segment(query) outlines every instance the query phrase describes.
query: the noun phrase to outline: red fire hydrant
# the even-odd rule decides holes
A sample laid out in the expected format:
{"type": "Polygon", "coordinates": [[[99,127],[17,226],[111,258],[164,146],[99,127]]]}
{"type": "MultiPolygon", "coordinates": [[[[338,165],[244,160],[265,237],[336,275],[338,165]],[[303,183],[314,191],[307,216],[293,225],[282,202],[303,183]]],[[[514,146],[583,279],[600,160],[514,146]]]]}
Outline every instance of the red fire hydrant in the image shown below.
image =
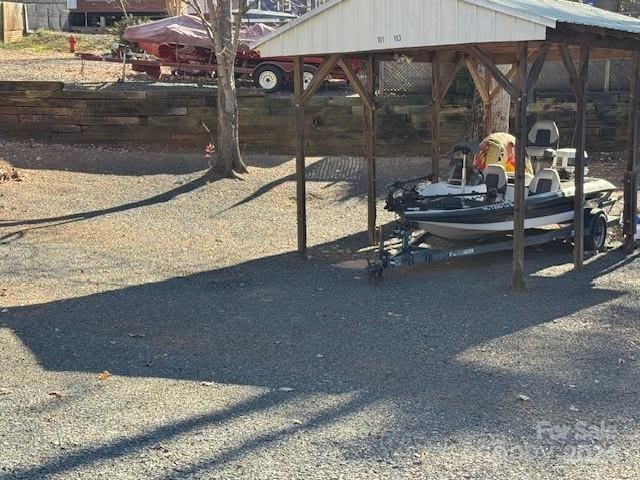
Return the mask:
{"type": "Polygon", "coordinates": [[[77,42],[77,41],[74,35],[71,35],[68,40],[69,48],[70,53],[74,53],[77,42]]]}

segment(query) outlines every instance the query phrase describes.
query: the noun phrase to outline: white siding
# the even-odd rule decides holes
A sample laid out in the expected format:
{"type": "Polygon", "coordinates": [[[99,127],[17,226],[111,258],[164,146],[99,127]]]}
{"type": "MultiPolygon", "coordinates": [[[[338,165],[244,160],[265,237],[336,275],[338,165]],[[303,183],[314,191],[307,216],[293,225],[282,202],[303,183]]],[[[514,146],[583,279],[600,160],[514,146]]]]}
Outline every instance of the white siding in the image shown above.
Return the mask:
{"type": "Polygon", "coordinates": [[[520,41],[527,40],[545,40],[546,26],[554,23],[545,18],[536,21],[529,15],[518,16],[512,13],[491,9],[482,2],[462,0],[335,0],[329,6],[316,13],[312,12],[289,25],[282,28],[258,47],[263,56],[283,56],[390,50],[411,47],[435,46],[467,43],[520,41]]]}

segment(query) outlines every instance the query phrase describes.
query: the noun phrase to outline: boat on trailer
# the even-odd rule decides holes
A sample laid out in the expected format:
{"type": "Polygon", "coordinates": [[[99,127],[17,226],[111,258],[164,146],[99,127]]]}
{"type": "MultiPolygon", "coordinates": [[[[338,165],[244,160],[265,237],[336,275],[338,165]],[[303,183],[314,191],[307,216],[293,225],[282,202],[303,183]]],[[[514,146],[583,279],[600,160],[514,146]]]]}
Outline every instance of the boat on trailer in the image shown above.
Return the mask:
{"type": "MultiPolygon", "coordinates": [[[[369,273],[374,280],[380,278],[385,267],[418,263],[430,263],[456,258],[511,249],[513,242],[515,199],[515,185],[504,164],[487,164],[482,171],[482,181],[469,186],[465,181],[469,173],[464,155],[461,165],[462,178],[457,190],[453,189],[454,185],[431,184],[421,185],[414,182],[397,182],[389,187],[385,209],[397,214],[396,226],[386,246],[381,230],[378,258],[369,264],[369,273]],[[424,244],[429,234],[458,243],[449,250],[436,250],[424,244]]],[[[575,149],[548,150],[539,160],[552,160],[551,168],[541,168],[525,182],[525,246],[538,245],[558,239],[571,240],[575,234],[573,226],[575,203],[575,149]]],[[[584,177],[584,228],[585,250],[603,251],[606,243],[608,220],[605,210],[617,201],[612,197],[616,189],[608,180],[592,177],[584,177]]],[[[472,167],[479,171],[478,165],[475,161],[472,167]]]]}
{"type": "MultiPolygon", "coordinates": [[[[488,192],[481,194],[475,192],[471,193],[427,196],[405,198],[402,190],[389,193],[386,208],[398,214],[402,220],[413,223],[419,228],[432,235],[451,240],[472,240],[491,235],[513,232],[514,212],[514,185],[509,183],[503,167],[496,165],[489,165],[485,171],[485,184],[488,192]]],[[[572,222],[574,215],[574,201],[575,187],[572,179],[562,180],[557,169],[542,169],[531,181],[525,200],[525,229],[538,228],[550,225],[572,222]]],[[[584,183],[585,200],[590,203],[600,204],[609,200],[616,187],[605,179],[587,177],[584,183]]]]}

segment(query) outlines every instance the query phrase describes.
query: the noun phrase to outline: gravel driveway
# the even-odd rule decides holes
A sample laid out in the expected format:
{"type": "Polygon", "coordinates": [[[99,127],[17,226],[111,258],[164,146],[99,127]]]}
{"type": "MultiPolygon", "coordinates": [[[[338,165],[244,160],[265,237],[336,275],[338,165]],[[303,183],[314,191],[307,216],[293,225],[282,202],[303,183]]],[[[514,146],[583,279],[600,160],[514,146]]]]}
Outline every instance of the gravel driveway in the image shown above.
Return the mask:
{"type": "MultiPolygon", "coordinates": [[[[390,272],[380,285],[370,284],[361,270],[365,237],[364,171],[360,159],[327,157],[310,159],[309,214],[310,261],[295,255],[294,161],[283,157],[248,157],[252,173],[243,181],[203,181],[206,164],[199,153],[53,146],[3,141],[0,154],[19,168],[23,180],[0,185],[0,479],[274,479],[517,478],[634,479],[640,476],[639,384],[640,328],[640,270],[638,260],[615,251],[589,258],[583,272],[572,272],[569,246],[554,244],[527,251],[528,294],[510,294],[510,254],[504,253],[429,267],[421,266],[390,272]]],[[[399,160],[382,160],[379,168],[384,180],[396,177],[399,160]]],[[[404,177],[423,171],[424,159],[405,160],[404,177]]]]}

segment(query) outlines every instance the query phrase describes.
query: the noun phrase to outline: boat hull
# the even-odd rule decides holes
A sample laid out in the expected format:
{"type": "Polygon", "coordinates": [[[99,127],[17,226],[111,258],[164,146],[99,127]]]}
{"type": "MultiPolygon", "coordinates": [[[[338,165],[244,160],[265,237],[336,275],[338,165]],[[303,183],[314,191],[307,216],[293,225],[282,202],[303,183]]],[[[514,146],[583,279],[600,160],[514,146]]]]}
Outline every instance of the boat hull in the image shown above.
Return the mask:
{"type": "MultiPolygon", "coordinates": [[[[447,239],[456,240],[470,240],[497,234],[505,234],[513,231],[514,223],[514,202],[509,201],[472,207],[453,209],[431,210],[409,209],[404,211],[401,216],[408,221],[415,222],[420,228],[433,235],[447,239]]],[[[559,191],[525,197],[525,229],[532,229],[557,224],[572,222],[574,218],[574,200],[572,187],[559,191]]],[[[585,200],[592,201],[609,196],[615,187],[607,181],[594,179],[590,182],[585,182],[585,200]]]]}

